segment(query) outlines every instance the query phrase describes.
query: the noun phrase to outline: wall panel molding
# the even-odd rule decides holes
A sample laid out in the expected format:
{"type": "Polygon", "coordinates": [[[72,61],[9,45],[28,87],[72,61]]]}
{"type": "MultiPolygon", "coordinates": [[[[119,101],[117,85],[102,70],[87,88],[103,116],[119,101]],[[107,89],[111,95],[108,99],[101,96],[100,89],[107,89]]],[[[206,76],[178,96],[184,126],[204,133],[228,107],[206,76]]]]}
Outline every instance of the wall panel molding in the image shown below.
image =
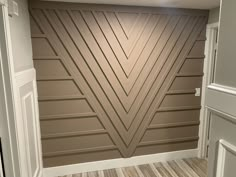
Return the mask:
{"type": "Polygon", "coordinates": [[[236,96],[236,89],[235,88],[222,85],[214,83],[213,83],[209,85],[208,88],[209,89],[225,93],[226,94],[228,94],[236,96]]]}
{"type": "MultiPolygon", "coordinates": [[[[137,154],[136,150],[152,121],[157,112],[200,111],[200,99],[194,96],[195,85],[200,88],[202,83],[197,80],[188,85],[187,80],[203,77],[201,64],[204,57],[205,28],[207,21],[207,11],[172,9],[171,12],[164,8],[142,8],[134,7],[79,5],[72,6],[66,2],[63,7],[61,3],[43,3],[33,3],[30,8],[34,57],[39,89],[40,119],[42,124],[44,122],[60,125],[59,120],[68,119],[64,126],[71,126],[70,120],[76,118],[78,125],[83,115],[88,118],[93,115],[109,136],[110,146],[114,146],[115,150],[104,156],[102,160],[113,158],[109,156],[128,157],[137,154]],[[57,89],[53,88],[53,82],[61,85],[57,89]],[[65,82],[73,83],[69,86],[65,82]],[[44,63],[48,62],[48,67],[44,63]],[[176,88],[181,86],[181,90],[176,88]]],[[[161,144],[172,146],[170,142],[175,142],[173,150],[183,150],[190,147],[196,149],[197,133],[194,138],[194,142],[186,147],[168,136],[163,139],[153,139],[154,142],[166,142],[161,144]]],[[[57,158],[44,157],[45,166],[56,166],[53,162],[57,158]]],[[[84,132],[69,132],[68,130],[59,135],[76,135],[80,138],[84,132]]],[[[64,154],[62,165],[76,162],[64,154]]],[[[175,124],[175,127],[189,127],[194,124],[190,121],[183,124],[175,124]]],[[[87,158],[76,161],[78,163],[94,160],[87,152],[87,158]]],[[[106,148],[106,146],[92,147],[86,142],[86,148],[94,149],[106,148]]],[[[77,153],[78,158],[84,149],[74,149],[69,149],[77,153]]],[[[42,137],[56,137],[57,133],[48,135],[42,131],[42,137]]],[[[43,138],[43,146],[53,148],[43,138]]],[[[89,135],[96,143],[96,134],[89,135]]],[[[171,125],[167,123],[161,129],[167,129],[171,125]]],[[[198,120],[196,120],[194,130],[198,129],[198,120]]],[[[94,128],[94,132],[101,131],[94,128]]],[[[65,141],[69,141],[69,136],[65,141]]],[[[180,137],[184,139],[189,137],[180,137]]],[[[58,153],[54,151],[49,153],[58,153]]],[[[90,127],[89,123],[86,127],[90,127]]]]}
{"type": "Polygon", "coordinates": [[[236,96],[235,98],[235,96],[234,91],[230,89],[226,89],[221,87],[215,87],[210,86],[209,89],[206,90],[207,96],[206,103],[206,107],[208,107],[208,105],[211,105],[210,108],[224,112],[226,112],[223,110],[227,110],[228,111],[227,113],[233,116],[236,116],[236,111],[234,105],[236,96]]]}
{"type": "Polygon", "coordinates": [[[233,145],[226,141],[222,139],[220,140],[219,141],[218,151],[217,160],[217,166],[216,177],[223,177],[225,173],[226,163],[226,154],[229,153],[233,156],[235,156],[236,158],[236,146],[233,145]]]}
{"type": "Polygon", "coordinates": [[[215,127],[213,128],[215,129],[211,128],[209,134],[210,138],[209,145],[210,149],[209,153],[210,163],[209,162],[210,167],[208,171],[209,176],[214,176],[218,177],[222,176],[229,176],[230,173],[234,174],[235,169],[233,165],[236,159],[235,137],[233,136],[232,135],[235,130],[236,121],[236,117],[227,113],[223,112],[219,110],[208,106],[207,108],[210,113],[209,115],[211,123],[211,127],[215,127]],[[224,132],[224,135],[222,135],[222,132],[224,132]]]}

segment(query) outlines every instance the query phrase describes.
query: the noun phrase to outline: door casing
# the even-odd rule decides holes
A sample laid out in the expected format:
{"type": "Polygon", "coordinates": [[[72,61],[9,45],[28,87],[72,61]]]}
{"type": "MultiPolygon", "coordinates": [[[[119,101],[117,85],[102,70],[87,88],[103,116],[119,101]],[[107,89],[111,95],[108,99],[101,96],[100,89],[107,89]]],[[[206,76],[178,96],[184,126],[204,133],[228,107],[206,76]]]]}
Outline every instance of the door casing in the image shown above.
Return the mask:
{"type": "Polygon", "coordinates": [[[199,157],[201,158],[205,158],[207,157],[209,134],[210,119],[210,115],[208,110],[206,107],[206,94],[207,86],[210,85],[213,80],[214,66],[213,68],[216,58],[215,52],[217,49],[217,40],[219,24],[218,22],[216,23],[208,24],[206,30],[206,38],[207,38],[205,46],[205,55],[206,57],[204,63],[204,75],[202,83],[202,97],[201,104],[202,108],[200,113],[200,117],[199,138],[199,157]]]}

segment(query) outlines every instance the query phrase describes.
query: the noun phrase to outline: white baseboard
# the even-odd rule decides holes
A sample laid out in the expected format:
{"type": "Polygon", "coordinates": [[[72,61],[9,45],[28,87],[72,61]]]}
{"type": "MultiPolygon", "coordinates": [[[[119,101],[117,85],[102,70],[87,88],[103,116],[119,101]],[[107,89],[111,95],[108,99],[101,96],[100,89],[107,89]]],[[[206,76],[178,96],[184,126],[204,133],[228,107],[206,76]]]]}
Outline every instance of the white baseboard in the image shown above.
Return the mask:
{"type": "Polygon", "coordinates": [[[66,175],[73,174],[81,173],[85,172],[102,170],[109,169],[125,167],[138,165],[151,163],[158,162],[163,162],[178,159],[186,158],[197,157],[198,153],[198,149],[190,149],[192,150],[187,150],[171,152],[154,154],[141,156],[137,156],[129,158],[124,158],[108,160],[92,162],[76,164],[63,166],[54,167],[48,168],[44,168],[44,177],[53,177],[66,175]]]}

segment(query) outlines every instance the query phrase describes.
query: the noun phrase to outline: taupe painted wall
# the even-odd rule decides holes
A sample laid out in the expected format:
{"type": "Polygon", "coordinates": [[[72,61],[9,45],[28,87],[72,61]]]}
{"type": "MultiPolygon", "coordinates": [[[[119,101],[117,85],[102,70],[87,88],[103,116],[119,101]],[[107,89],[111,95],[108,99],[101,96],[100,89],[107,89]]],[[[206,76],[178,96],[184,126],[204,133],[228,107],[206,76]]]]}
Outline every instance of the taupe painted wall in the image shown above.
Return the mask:
{"type": "MultiPolygon", "coordinates": [[[[12,43],[13,55],[15,72],[17,72],[32,68],[33,67],[32,50],[31,37],[30,26],[28,9],[27,0],[14,0],[18,3],[19,11],[19,16],[15,16],[15,15],[10,18],[10,30],[12,43]]],[[[9,4],[11,1],[13,0],[9,0],[9,4]]]]}
{"type": "Polygon", "coordinates": [[[113,6],[85,5],[61,3],[41,3],[31,4],[31,20],[34,61],[37,72],[41,124],[44,160],[45,167],[132,156],[196,148],[198,141],[200,98],[194,96],[195,88],[201,87],[203,72],[204,46],[205,40],[205,28],[208,18],[208,11],[168,9],[162,8],[148,8],[113,6]]]}
{"type": "Polygon", "coordinates": [[[211,9],[209,12],[209,17],[208,22],[209,24],[219,22],[220,8],[221,7],[216,7],[218,8],[211,9]]]}

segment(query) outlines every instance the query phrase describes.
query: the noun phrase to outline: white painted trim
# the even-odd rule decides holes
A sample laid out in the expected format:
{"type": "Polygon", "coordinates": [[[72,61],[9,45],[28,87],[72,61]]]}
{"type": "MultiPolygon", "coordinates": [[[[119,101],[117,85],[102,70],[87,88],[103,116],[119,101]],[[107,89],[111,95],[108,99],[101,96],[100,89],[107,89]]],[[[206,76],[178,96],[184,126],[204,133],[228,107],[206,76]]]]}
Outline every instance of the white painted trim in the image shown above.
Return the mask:
{"type": "Polygon", "coordinates": [[[15,113],[14,100],[14,65],[12,55],[11,43],[10,32],[9,19],[8,12],[7,3],[5,0],[5,5],[0,5],[1,9],[1,15],[0,13],[1,23],[1,47],[2,55],[1,68],[3,83],[3,89],[4,94],[3,96],[5,99],[5,104],[6,114],[5,121],[7,122],[5,126],[6,130],[6,137],[8,138],[9,142],[8,152],[4,154],[4,152],[3,151],[3,155],[5,155],[5,159],[6,159],[4,163],[5,165],[7,175],[11,176],[16,177],[20,176],[19,161],[18,159],[19,155],[17,147],[18,149],[18,144],[16,136],[15,113]]]}
{"type": "Polygon", "coordinates": [[[226,156],[226,152],[229,151],[236,156],[236,146],[233,145],[226,141],[222,139],[220,140],[219,141],[219,146],[218,151],[217,164],[216,173],[216,177],[224,177],[224,172],[226,156]]]}
{"type": "Polygon", "coordinates": [[[23,145],[19,144],[20,155],[21,159],[21,169],[23,176],[36,177],[41,177],[43,169],[42,164],[42,153],[40,137],[39,122],[38,105],[36,81],[36,72],[34,68],[33,68],[19,72],[15,74],[15,82],[16,86],[15,90],[16,100],[16,107],[18,118],[18,123],[17,121],[18,129],[18,139],[19,143],[25,143],[25,145],[23,145]],[[31,169],[31,162],[29,145],[28,136],[28,128],[27,121],[25,121],[26,116],[27,118],[25,101],[29,96],[31,100],[31,106],[33,114],[34,137],[36,154],[35,153],[36,159],[36,163],[37,169],[33,172],[31,169]],[[30,83],[31,85],[32,83],[32,90],[25,95],[22,96],[20,93],[20,88],[30,83]]]}
{"type": "MultiPolygon", "coordinates": [[[[219,22],[214,22],[216,23],[207,24],[207,29],[210,29],[219,27],[219,22]]],[[[209,37],[209,36],[208,35],[208,37],[209,37]]]]}
{"type": "Polygon", "coordinates": [[[23,104],[19,94],[19,88],[30,82],[31,82],[33,86],[32,94],[34,98],[33,105],[36,122],[35,128],[36,126],[35,132],[37,132],[37,139],[39,142],[37,143],[38,149],[39,171],[38,169],[34,177],[41,177],[43,168],[42,165],[42,156],[40,139],[39,120],[38,109],[37,94],[37,90],[35,78],[35,69],[26,70],[21,72],[15,73],[14,62],[12,50],[12,42],[10,33],[10,29],[9,18],[8,13],[7,0],[5,0],[5,6],[0,6],[3,10],[4,22],[4,35],[6,44],[5,48],[6,54],[5,62],[7,62],[7,67],[5,64],[5,68],[9,73],[9,78],[7,78],[12,85],[6,89],[11,89],[12,95],[11,101],[14,103],[12,111],[14,115],[8,120],[13,125],[9,129],[11,136],[9,141],[16,142],[14,146],[11,144],[12,151],[13,157],[13,164],[6,164],[14,168],[14,175],[11,175],[11,177],[33,177],[26,174],[29,174],[29,170],[27,166],[27,159],[26,154],[24,149],[24,142],[19,141],[23,136],[24,131],[21,126],[22,124],[21,119],[22,121],[22,111],[24,111],[22,108],[23,104]]]}
{"type": "MultiPolygon", "coordinates": [[[[33,87],[32,94],[34,97],[34,111],[36,119],[39,120],[38,115],[37,90],[35,82],[35,73],[34,69],[18,73],[15,73],[14,67],[14,63],[12,51],[12,47],[11,40],[9,18],[8,13],[7,0],[0,0],[0,5],[2,13],[0,15],[2,19],[1,25],[1,41],[3,41],[1,46],[4,53],[4,57],[1,63],[3,68],[1,72],[2,72],[4,81],[3,85],[5,89],[11,90],[11,95],[9,99],[5,93],[4,95],[6,102],[5,107],[6,105],[7,113],[6,119],[7,121],[7,129],[9,133],[9,140],[10,144],[8,156],[9,155],[12,157],[5,158],[8,163],[5,162],[5,167],[9,167],[9,177],[33,177],[31,176],[27,176],[27,160],[26,154],[24,148],[24,142],[20,142],[19,140],[23,135],[22,127],[19,126],[23,124],[21,122],[23,114],[21,114],[24,109],[21,109],[23,105],[19,96],[19,88],[28,82],[32,82],[33,87]],[[21,145],[22,149],[18,149],[21,145]],[[1,4],[4,2],[4,5],[1,4]],[[8,83],[8,85],[5,84],[8,83]]],[[[42,153],[38,153],[38,159],[40,160],[40,164],[39,169],[35,176],[40,177],[42,176],[42,153]]],[[[38,132],[38,139],[40,139],[39,123],[37,123],[35,131],[38,132]]],[[[41,152],[41,143],[37,144],[40,148],[39,152],[41,152]]]]}
{"type": "Polygon", "coordinates": [[[15,75],[16,83],[18,87],[21,87],[26,84],[30,82],[34,82],[32,81],[36,79],[36,72],[34,68],[32,68],[30,69],[18,72],[15,75]]]}
{"type": "MultiPolygon", "coordinates": [[[[33,176],[36,177],[43,177],[43,158],[41,138],[40,123],[39,113],[38,100],[38,94],[36,80],[35,78],[33,81],[33,86],[34,102],[33,100],[35,111],[34,109],[35,119],[35,132],[36,132],[35,136],[36,140],[38,140],[36,144],[37,148],[37,156],[39,164],[38,165],[39,169],[38,170],[38,176],[33,176]],[[37,120],[39,121],[36,121],[37,120]]],[[[34,70],[35,74],[34,76],[36,79],[36,73],[34,70]]]]}
{"type": "Polygon", "coordinates": [[[187,150],[171,152],[161,153],[148,155],[131,157],[132,158],[124,158],[108,160],[91,162],[78,164],[70,165],[55,167],[48,168],[44,168],[44,177],[53,177],[80,173],[92,171],[96,171],[108,169],[119,168],[123,167],[134,166],[143,164],[147,164],[157,162],[163,162],[178,159],[196,157],[198,153],[198,149],[190,149],[192,150],[187,150]]]}
{"type": "Polygon", "coordinates": [[[211,107],[207,106],[206,108],[210,111],[209,112],[213,113],[217,115],[223,119],[224,119],[233,123],[236,124],[236,117],[221,111],[217,109],[215,109],[211,107]]]}
{"type": "MultiPolygon", "coordinates": [[[[27,119],[27,111],[26,100],[29,96],[32,101],[32,92],[30,92],[28,93],[22,97],[20,98],[22,109],[21,107],[22,111],[22,127],[24,128],[23,133],[22,137],[23,135],[25,140],[24,144],[25,142],[24,148],[25,152],[21,151],[21,152],[27,159],[26,163],[28,168],[27,167],[28,175],[28,176],[32,176],[31,164],[30,159],[30,145],[28,137],[29,132],[28,131],[28,124],[27,120],[24,119],[27,119]]],[[[33,116],[32,118],[34,118],[33,116]]],[[[19,88],[20,90],[20,87],[19,88]]]]}
{"type": "MultiPolygon", "coordinates": [[[[26,150],[25,155],[27,155],[28,159],[27,158],[28,167],[28,171],[29,177],[40,177],[38,176],[40,169],[42,172],[42,166],[40,165],[41,161],[40,157],[39,156],[39,150],[38,150],[41,146],[41,144],[39,148],[38,144],[38,140],[41,138],[38,135],[35,117],[36,116],[35,111],[35,103],[34,105],[35,99],[34,95],[33,90],[32,90],[21,98],[22,103],[23,117],[27,118],[27,111],[26,113],[27,107],[25,103],[26,103],[26,99],[30,98],[31,102],[31,106],[33,114],[32,119],[33,117],[33,121],[34,137],[34,142],[35,146],[34,148],[36,152],[35,157],[36,155],[36,170],[33,172],[32,170],[30,148],[30,143],[28,137],[29,133],[28,128],[28,123],[27,121],[23,119],[24,129],[25,127],[24,133],[26,134],[24,134],[26,142],[25,148],[26,150]]],[[[32,84],[32,81],[31,82],[32,84]]]]}
{"type": "Polygon", "coordinates": [[[234,95],[223,92],[213,89],[208,89],[207,91],[207,95],[206,106],[210,107],[216,110],[218,110],[222,112],[224,112],[235,117],[236,117],[236,110],[235,108],[236,96],[234,95]]]}
{"type": "Polygon", "coordinates": [[[207,39],[205,46],[205,55],[206,57],[204,61],[204,66],[203,71],[204,75],[202,83],[202,88],[201,103],[202,109],[201,107],[200,113],[200,117],[199,134],[199,139],[198,144],[199,150],[198,157],[204,157],[206,153],[206,141],[207,121],[205,120],[206,118],[205,101],[206,90],[208,79],[208,70],[211,47],[210,43],[211,43],[210,39],[210,35],[211,31],[210,27],[208,26],[206,31],[206,35],[207,39]]]}
{"type": "Polygon", "coordinates": [[[202,92],[201,105],[202,107],[200,111],[200,116],[199,135],[199,139],[198,144],[199,150],[198,157],[203,158],[205,158],[207,154],[206,150],[207,144],[207,138],[209,123],[209,115],[208,111],[206,107],[206,92],[208,88],[208,85],[211,84],[213,72],[213,55],[214,45],[213,41],[215,40],[214,32],[216,32],[214,30],[219,27],[219,23],[215,23],[209,24],[207,25],[206,36],[207,38],[205,46],[205,52],[204,52],[206,57],[204,61],[204,75],[202,83],[202,92]]]}
{"type": "Polygon", "coordinates": [[[223,93],[232,95],[236,96],[236,88],[232,87],[230,87],[214,83],[210,85],[209,84],[208,89],[211,89],[216,91],[223,92],[223,93]]]}

